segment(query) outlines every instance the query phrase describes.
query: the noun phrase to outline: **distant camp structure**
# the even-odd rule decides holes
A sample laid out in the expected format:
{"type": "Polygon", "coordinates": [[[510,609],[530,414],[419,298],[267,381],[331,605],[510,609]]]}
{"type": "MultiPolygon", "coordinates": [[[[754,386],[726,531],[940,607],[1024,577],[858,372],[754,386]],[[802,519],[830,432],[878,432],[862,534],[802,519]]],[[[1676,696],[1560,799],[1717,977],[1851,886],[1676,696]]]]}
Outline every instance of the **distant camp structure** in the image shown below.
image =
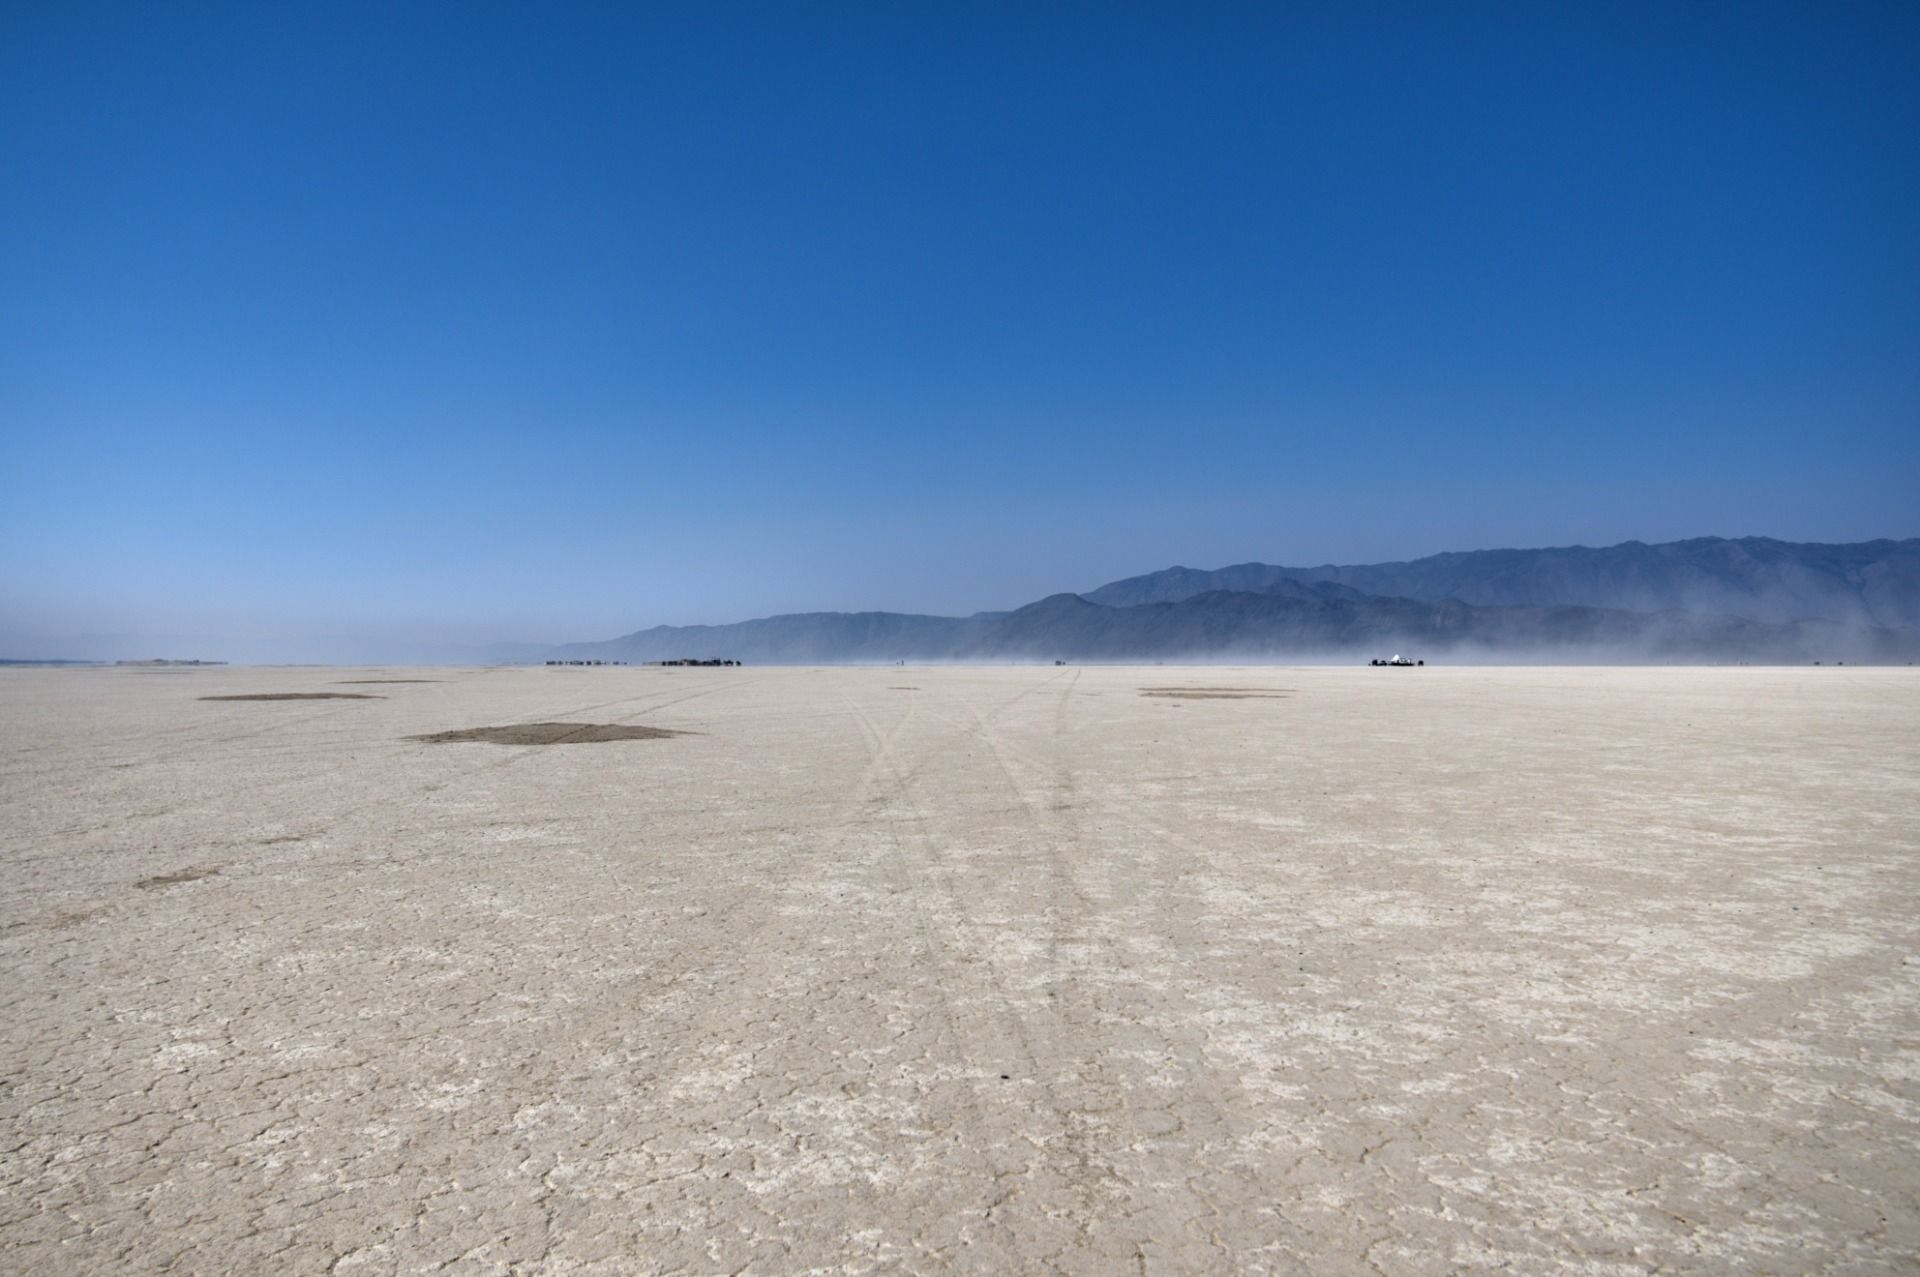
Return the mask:
{"type": "MultiPolygon", "coordinates": [[[[742,661],[731,659],[713,659],[681,658],[638,663],[643,665],[659,667],[731,667],[743,665],[742,661]]],[[[546,666],[624,666],[630,663],[620,660],[581,659],[550,659],[545,661],[546,666]]]]}
{"type": "Polygon", "coordinates": [[[225,666],[228,662],[222,660],[152,658],[136,660],[118,660],[113,663],[117,666],[143,667],[198,666],[225,666]]]}
{"type": "Polygon", "coordinates": [[[1416,660],[1396,654],[1391,658],[1386,660],[1375,659],[1370,661],[1370,665],[1376,667],[1409,667],[1424,666],[1424,660],[1416,660]]]}

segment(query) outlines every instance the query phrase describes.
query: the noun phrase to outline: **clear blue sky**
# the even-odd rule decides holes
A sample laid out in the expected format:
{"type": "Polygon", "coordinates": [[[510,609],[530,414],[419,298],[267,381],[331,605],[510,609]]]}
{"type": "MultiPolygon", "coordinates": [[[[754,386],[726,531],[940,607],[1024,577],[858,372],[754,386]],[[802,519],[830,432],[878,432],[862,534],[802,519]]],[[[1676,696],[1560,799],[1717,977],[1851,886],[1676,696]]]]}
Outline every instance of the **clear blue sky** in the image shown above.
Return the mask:
{"type": "Polygon", "coordinates": [[[1920,4],[1729,3],[1304,6],[38,4],[0,0],[0,652],[57,641],[220,642],[241,656],[362,654],[361,641],[599,638],[648,625],[824,607],[970,612],[1180,563],[1370,561],[1462,548],[1750,534],[1833,541],[1920,534],[1920,4]]]}

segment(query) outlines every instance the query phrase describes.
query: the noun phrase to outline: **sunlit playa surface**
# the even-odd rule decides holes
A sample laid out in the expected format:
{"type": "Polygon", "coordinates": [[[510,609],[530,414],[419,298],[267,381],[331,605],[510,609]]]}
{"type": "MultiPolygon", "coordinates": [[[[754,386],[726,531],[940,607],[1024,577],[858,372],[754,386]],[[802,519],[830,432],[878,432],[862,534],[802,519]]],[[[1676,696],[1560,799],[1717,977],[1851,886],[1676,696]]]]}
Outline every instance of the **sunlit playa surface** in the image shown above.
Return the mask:
{"type": "Polygon", "coordinates": [[[0,1271],[23,1274],[1286,1273],[1911,1273],[1920,1247],[1920,677],[1909,669],[688,669],[0,671],[0,1078],[0,1271]],[[372,699],[303,700],[350,682],[383,684],[372,699]]]}

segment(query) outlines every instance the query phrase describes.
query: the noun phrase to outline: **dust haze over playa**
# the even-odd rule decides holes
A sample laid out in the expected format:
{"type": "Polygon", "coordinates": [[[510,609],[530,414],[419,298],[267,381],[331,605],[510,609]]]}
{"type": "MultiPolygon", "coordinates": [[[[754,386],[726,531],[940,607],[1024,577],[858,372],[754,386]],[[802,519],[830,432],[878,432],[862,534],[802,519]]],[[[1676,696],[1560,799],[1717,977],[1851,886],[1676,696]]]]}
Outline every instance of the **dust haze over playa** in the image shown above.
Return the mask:
{"type": "Polygon", "coordinates": [[[608,641],[560,645],[541,654],[547,660],[657,661],[678,659],[695,650],[758,663],[866,663],[899,661],[1305,661],[1343,664],[1388,650],[1418,650],[1476,663],[1845,662],[1911,663],[1920,653],[1920,540],[1842,545],[1794,545],[1763,538],[1698,538],[1668,545],[1494,551],[1441,555],[1413,563],[1295,568],[1249,563],[1212,571],[1175,568],[1110,583],[1084,595],[1058,594],[1008,612],[946,617],[884,613],[807,613],[718,626],[660,626],[608,641]]]}
{"type": "Polygon", "coordinates": [[[1891,1274],[1920,1272],[1920,603],[1920,11],[1911,6],[1056,7],[462,6],[10,6],[0,20],[0,1001],[0,1273],[524,1277],[744,1274],[1891,1274]]]}

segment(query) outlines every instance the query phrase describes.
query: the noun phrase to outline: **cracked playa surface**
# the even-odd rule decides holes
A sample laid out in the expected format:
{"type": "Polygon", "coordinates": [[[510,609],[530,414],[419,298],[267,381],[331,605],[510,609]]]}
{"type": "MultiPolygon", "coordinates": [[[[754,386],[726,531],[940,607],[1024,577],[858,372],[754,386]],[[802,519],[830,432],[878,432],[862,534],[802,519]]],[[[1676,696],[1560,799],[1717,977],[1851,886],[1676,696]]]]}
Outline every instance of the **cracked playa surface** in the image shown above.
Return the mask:
{"type": "Polygon", "coordinates": [[[1920,1260],[1920,677],[1910,670],[1179,670],[1182,688],[1290,688],[1287,696],[1157,701],[1138,692],[1169,670],[1015,669],[870,670],[659,669],[440,671],[379,701],[218,704],[197,697],[325,687],[339,671],[207,669],[159,680],[111,670],[0,671],[0,1271],[25,1274],[1262,1273],[1914,1273],[1920,1260]],[[655,726],[698,734],[583,749],[432,747],[403,738],[490,723],[573,721],[655,726]]]}

